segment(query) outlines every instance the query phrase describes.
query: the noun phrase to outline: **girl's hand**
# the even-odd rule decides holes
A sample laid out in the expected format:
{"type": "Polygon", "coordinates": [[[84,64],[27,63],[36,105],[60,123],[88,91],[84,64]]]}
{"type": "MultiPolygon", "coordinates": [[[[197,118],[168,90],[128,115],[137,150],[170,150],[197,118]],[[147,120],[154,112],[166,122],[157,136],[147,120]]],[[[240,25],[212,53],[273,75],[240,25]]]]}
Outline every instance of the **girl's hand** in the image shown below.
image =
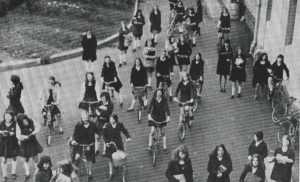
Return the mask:
{"type": "Polygon", "coordinates": [[[221,178],[222,177],[222,173],[219,172],[217,175],[218,178],[221,178]]]}

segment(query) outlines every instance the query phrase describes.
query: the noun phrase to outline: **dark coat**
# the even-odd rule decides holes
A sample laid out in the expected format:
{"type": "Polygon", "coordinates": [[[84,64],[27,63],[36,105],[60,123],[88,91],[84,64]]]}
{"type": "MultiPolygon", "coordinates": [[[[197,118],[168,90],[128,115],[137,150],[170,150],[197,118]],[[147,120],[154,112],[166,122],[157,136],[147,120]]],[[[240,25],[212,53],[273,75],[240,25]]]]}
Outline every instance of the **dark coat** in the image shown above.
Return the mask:
{"type": "Polygon", "coordinates": [[[52,172],[52,170],[50,169],[46,170],[38,170],[38,171],[35,176],[35,182],[49,182],[53,175],[52,172]]]}
{"type": "Polygon", "coordinates": [[[209,171],[209,175],[207,181],[208,182],[230,182],[230,179],[229,174],[231,173],[232,169],[232,162],[230,156],[228,155],[229,156],[225,158],[221,161],[218,160],[217,156],[210,156],[207,168],[208,173],[209,171]],[[226,167],[228,169],[223,172],[222,173],[222,177],[220,178],[217,177],[217,175],[220,165],[222,165],[226,167]]]}
{"type": "Polygon", "coordinates": [[[185,176],[186,182],[193,182],[193,173],[192,164],[190,159],[188,159],[185,163],[184,165],[180,165],[179,162],[173,160],[169,162],[168,167],[165,174],[166,174],[167,177],[169,182],[177,182],[177,180],[172,176],[174,175],[178,175],[183,174],[185,176]]]}
{"type": "Polygon", "coordinates": [[[203,20],[203,10],[201,0],[198,0],[197,5],[196,18],[197,16],[197,23],[201,23],[203,20]]]}
{"type": "Polygon", "coordinates": [[[155,31],[157,31],[157,33],[160,33],[162,29],[161,28],[161,14],[158,10],[158,13],[156,14],[152,11],[150,15],[150,24],[151,22],[150,31],[152,33],[155,31]]]}
{"type": "Polygon", "coordinates": [[[266,63],[264,65],[259,62],[261,61],[256,61],[253,67],[253,79],[252,83],[254,88],[258,82],[261,85],[267,84],[268,78],[270,74],[269,75],[268,69],[271,69],[271,65],[269,61],[266,61],[266,63]]]}
{"type": "MultiPolygon", "coordinates": [[[[256,172],[253,174],[257,177],[261,179],[260,180],[256,182],[265,182],[265,171],[262,167],[258,166],[256,172]]],[[[244,182],[248,174],[248,173],[252,173],[252,167],[248,164],[246,164],[244,169],[240,177],[240,182],[244,182]]]]}
{"type": "Polygon", "coordinates": [[[8,100],[9,98],[10,104],[6,110],[8,112],[14,113],[12,114],[15,115],[15,116],[20,113],[24,113],[25,112],[21,102],[20,100],[21,100],[22,87],[19,85],[18,85],[13,88],[10,89],[8,94],[7,96],[8,100]]]}
{"type": "Polygon", "coordinates": [[[129,33],[130,33],[129,29],[125,26],[126,28],[124,32],[122,29],[123,28],[120,28],[119,33],[118,40],[119,38],[118,49],[122,51],[126,51],[128,49],[128,45],[125,45],[125,36],[129,33]]]}
{"type": "Polygon", "coordinates": [[[245,60],[246,61],[244,56],[242,55],[240,56],[236,56],[233,62],[231,71],[230,76],[230,80],[234,82],[237,81],[241,82],[245,82],[246,78],[246,73],[245,68],[246,64],[245,60]],[[239,64],[239,68],[238,65],[236,65],[236,61],[238,58],[243,60],[243,63],[239,64]]]}
{"type": "Polygon", "coordinates": [[[233,55],[232,48],[229,46],[228,50],[226,50],[225,46],[222,46],[220,50],[217,66],[217,74],[220,75],[229,75],[230,73],[230,64],[233,58],[233,55]],[[231,61],[227,61],[228,58],[231,61]]]}
{"type": "MultiPolygon", "coordinates": [[[[124,126],[123,123],[118,122],[115,127],[114,129],[110,123],[108,123],[104,126],[103,137],[105,143],[114,142],[119,150],[124,150],[123,142],[122,140],[121,133],[123,133],[126,137],[127,139],[130,138],[130,135],[128,131],[124,126]]],[[[115,148],[112,144],[110,147],[106,148],[106,157],[111,158],[112,154],[117,150],[115,148]]]]}
{"type": "Polygon", "coordinates": [[[251,155],[257,154],[263,159],[267,157],[268,155],[268,151],[267,144],[263,141],[257,146],[255,146],[255,141],[253,141],[250,145],[248,149],[248,155],[253,156],[251,155]]]}
{"type": "Polygon", "coordinates": [[[97,41],[95,36],[93,34],[89,40],[87,37],[87,35],[84,35],[82,39],[81,43],[83,50],[82,59],[84,60],[88,60],[95,61],[97,58],[96,53],[97,45],[97,41]]]}
{"type": "MultiPolygon", "coordinates": [[[[291,181],[292,173],[292,167],[294,163],[282,164],[281,164],[276,161],[275,162],[271,175],[271,179],[276,181],[289,182],[291,181]]],[[[281,147],[277,147],[274,154],[275,158],[277,154],[281,154],[282,156],[286,156],[290,159],[292,159],[295,163],[295,154],[293,150],[289,149],[285,152],[283,152],[281,147]]]]}
{"type": "Polygon", "coordinates": [[[285,71],[288,78],[289,78],[289,70],[286,65],[285,63],[281,63],[281,64],[279,67],[275,61],[272,65],[272,72],[276,78],[281,79],[283,79],[283,71],[285,71]]]}
{"type": "Polygon", "coordinates": [[[190,71],[189,73],[191,77],[191,80],[198,80],[200,77],[201,75],[203,78],[204,70],[204,61],[201,59],[198,64],[196,64],[196,60],[194,58],[194,61],[193,59],[190,67],[190,71]]]}
{"type": "Polygon", "coordinates": [[[147,75],[146,71],[144,67],[141,67],[139,71],[134,67],[133,66],[131,73],[130,79],[130,83],[134,84],[132,85],[138,87],[144,86],[148,84],[147,75]]]}
{"type": "Polygon", "coordinates": [[[0,146],[0,156],[6,158],[10,158],[17,157],[19,153],[19,147],[18,140],[16,136],[16,122],[14,121],[11,122],[13,123],[9,126],[6,125],[4,120],[0,124],[0,130],[3,131],[10,132],[14,132],[14,135],[12,136],[6,135],[8,136],[0,136],[1,137],[0,146]]]}
{"type": "Polygon", "coordinates": [[[145,20],[144,16],[139,16],[141,17],[135,16],[134,16],[132,20],[132,32],[135,37],[141,37],[143,34],[143,27],[145,24],[145,20]]]}
{"type": "MultiPolygon", "coordinates": [[[[106,63],[103,64],[103,66],[101,76],[102,77],[103,77],[105,82],[113,82],[115,77],[117,80],[118,81],[113,83],[109,86],[114,87],[115,91],[119,93],[120,89],[122,88],[122,84],[120,80],[119,79],[116,68],[115,63],[112,61],[111,60],[108,67],[106,63]]],[[[103,89],[105,88],[105,84],[104,83],[102,87],[103,89]]]]}

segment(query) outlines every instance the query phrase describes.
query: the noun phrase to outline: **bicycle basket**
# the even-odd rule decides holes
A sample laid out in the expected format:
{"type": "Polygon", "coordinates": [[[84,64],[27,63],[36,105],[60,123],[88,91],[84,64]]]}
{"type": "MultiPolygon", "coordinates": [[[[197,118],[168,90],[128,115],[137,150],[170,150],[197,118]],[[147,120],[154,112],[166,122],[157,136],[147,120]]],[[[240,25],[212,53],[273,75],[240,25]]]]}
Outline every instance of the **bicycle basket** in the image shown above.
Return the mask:
{"type": "Polygon", "coordinates": [[[124,151],[118,150],[112,154],[112,157],[113,165],[116,167],[122,166],[126,164],[127,156],[127,155],[124,151]]]}

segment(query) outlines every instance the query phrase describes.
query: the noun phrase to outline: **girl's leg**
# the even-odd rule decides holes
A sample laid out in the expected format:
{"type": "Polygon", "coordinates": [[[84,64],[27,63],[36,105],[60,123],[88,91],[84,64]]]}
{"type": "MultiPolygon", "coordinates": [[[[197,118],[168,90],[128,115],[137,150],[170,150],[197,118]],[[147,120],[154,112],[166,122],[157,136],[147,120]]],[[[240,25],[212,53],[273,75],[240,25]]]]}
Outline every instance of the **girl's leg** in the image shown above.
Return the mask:
{"type": "Polygon", "coordinates": [[[2,170],[2,174],[3,178],[7,178],[7,159],[3,157],[1,157],[1,162],[2,160],[1,164],[2,170]]]}
{"type": "MultiPolygon", "coordinates": [[[[147,75],[148,79],[148,83],[151,87],[152,79],[152,71],[150,70],[148,70],[147,75]]],[[[150,69],[151,69],[151,68],[150,67],[150,69]]]]}
{"type": "Polygon", "coordinates": [[[236,96],[235,95],[235,92],[236,82],[232,82],[232,97],[236,96]]]}
{"type": "Polygon", "coordinates": [[[123,60],[123,51],[120,52],[119,63],[119,67],[122,66],[123,60]]]}
{"type": "Polygon", "coordinates": [[[162,138],[163,142],[163,148],[166,152],[167,148],[167,140],[166,133],[164,128],[162,128],[162,133],[164,134],[162,138]]]}
{"type": "Polygon", "coordinates": [[[242,83],[243,82],[238,82],[238,97],[241,97],[242,83]]]}
{"type": "Polygon", "coordinates": [[[35,174],[38,170],[38,165],[37,167],[38,163],[38,156],[37,155],[33,157],[34,164],[35,168],[35,174]]]}
{"type": "Polygon", "coordinates": [[[155,129],[152,125],[150,129],[149,140],[149,149],[151,149],[153,143],[152,142],[152,136],[154,132],[155,129]]]}
{"type": "Polygon", "coordinates": [[[119,96],[119,102],[121,106],[123,103],[123,96],[121,92],[121,89],[118,94],[119,96]]]}
{"type": "Polygon", "coordinates": [[[170,64],[170,74],[172,78],[174,74],[174,72],[173,74],[174,70],[174,65],[172,64],[170,64]]]}
{"type": "Polygon", "coordinates": [[[136,102],[136,98],[134,97],[132,100],[131,106],[127,109],[129,110],[132,110],[133,109],[136,102]]]}
{"type": "Polygon", "coordinates": [[[91,161],[87,161],[87,166],[88,164],[87,168],[88,166],[88,175],[91,176],[92,176],[92,169],[91,171],[92,166],[92,162],[91,161]]]}
{"type": "Polygon", "coordinates": [[[137,46],[137,42],[138,38],[136,37],[134,37],[133,40],[133,51],[135,51],[137,46]]]}
{"type": "Polygon", "coordinates": [[[224,83],[223,92],[227,91],[226,90],[226,85],[227,79],[227,75],[224,75],[224,83]]]}
{"type": "Polygon", "coordinates": [[[147,105],[147,97],[145,96],[143,97],[142,98],[144,107],[148,106],[147,105]]]}
{"type": "Polygon", "coordinates": [[[169,95],[171,99],[172,96],[172,85],[170,85],[168,91],[169,89],[169,95]]]}
{"type": "Polygon", "coordinates": [[[141,43],[140,45],[141,38],[140,36],[137,40],[137,47],[140,48],[141,48],[141,43]]]}
{"type": "Polygon", "coordinates": [[[111,160],[109,160],[109,175],[112,176],[113,172],[113,164],[111,160]]]}
{"type": "Polygon", "coordinates": [[[62,133],[63,133],[62,122],[61,114],[59,113],[57,114],[56,115],[56,124],[57,124],[59,128],[59,132],[62,133]]]}
{"type": "Polygon", "coordinates": [[[182,105],[180,108],[180,119],[179,117],[180,123],[181,123],[183,119],[182,116],[183,118],[184,108],[182,105]]]}
{"type": "Polygon", "coordinates": [[[99,153],[100,143],[100,136],[98,135],[96,136],[95,137],[95,154],[98,154],[99,153]]]}
{"type": "Polygon", "coordinates": [[[25,158],[23,159],[24,161],[24,166],[25,172],[25,176],[29,176],[30,175],[30,171],[29,158],[25,158]]]}
{"type": "Polygon", "coordinates": [[[196,44],[196,32],[197,31],[193,32],[192,39],[192,43],[194,47],[196,44]]]}
{"type": "Polygon", "coordinates": [[[17,161],[17,157],[14,157],[12,160],[12,164],[11,168],[12,166],[11,173],[13,175],[17,174],[16,173],[17,161]]]}
{"type": "Polygon", "coordinates": [[[126,64],[127,50],[126,52],[126,49],[123,53],[123,60],[122,61],[125,66],[126,64]]]}
{"type": "Polygon", "coordinates": [[[105,155],[106,151],[106,145],[104,141],[103,142],[103,150],[102,155],[105,155]]]}
{"type": "Polygon", "coordinates": [[[222,92],[223,91],[222,86],[222,75],[220,74],[219,80],[220,92],[222,92]]]}
{"type": "Polygon", "coordinates": [[[87,59],[85,62],[84,60],[85,68],[86,72],[89,72],[89,64],[87,59]]]}
{"type": "Polygon", "coordinates": [[[255,86],[254,97],[254,99],[257,99],[257,96],[260,84],[258,82],[255,86]]]}

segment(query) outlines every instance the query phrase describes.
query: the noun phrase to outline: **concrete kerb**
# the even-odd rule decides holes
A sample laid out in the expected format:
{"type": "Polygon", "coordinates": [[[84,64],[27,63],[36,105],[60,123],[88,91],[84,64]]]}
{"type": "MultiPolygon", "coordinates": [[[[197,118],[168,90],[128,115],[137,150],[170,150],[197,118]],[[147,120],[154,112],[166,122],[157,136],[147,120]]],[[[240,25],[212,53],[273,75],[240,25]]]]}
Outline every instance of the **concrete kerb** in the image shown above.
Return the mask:
{"type": "MultiPolygon", "coordinates": [[[[14,70],[29,67],[41,65],[41,58],[37,58],[35,59],[31,59],[15,62],[0,63],[0,72],[8,71],[9,70],[14,70]]],[[[78,48],[73,50],[67,51],[65,51],[61,53],[55,54],[50,56],[50,63],[53,63],[69,59],[81,56],[82,54],[83,49],[82,48],[78,48]]],[[[97,42],[97,47],[98,49],[102,48],[107,45],[113,42],[118,38],[119,34],[120,33],[116,33],[102,40],[97,42]]],[[[136,0],[135,3],[134,11],[133,12],[133,16],[134,16],[138,8],[138,5],[140,0],[136,0]]],[[[126,26],[130,29],[132,26],[131,22],[126,26]]]]}

